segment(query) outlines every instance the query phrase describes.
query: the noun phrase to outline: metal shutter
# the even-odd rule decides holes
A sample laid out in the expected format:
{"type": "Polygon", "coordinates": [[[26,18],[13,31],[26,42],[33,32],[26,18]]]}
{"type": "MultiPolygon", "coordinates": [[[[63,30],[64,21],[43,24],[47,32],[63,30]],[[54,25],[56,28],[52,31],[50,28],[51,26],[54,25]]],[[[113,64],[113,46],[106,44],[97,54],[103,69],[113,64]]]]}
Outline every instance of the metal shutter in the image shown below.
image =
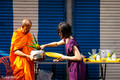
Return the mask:
{"type": "MultiPolygon", "coordinates": [[[[38,34],[38,40],[40,45],[49,43],[55,41],[59,41],[60,39],[60,38],[57,33],[57,27],[60,22],[65,21],[66,21],[66,0],[39,0],[39,26],[38,31],[39,29],[38,34]]],[[[55,73],[52,74],[55,74],[55,78],[53,79],[62,80],[66,80],[66,74],[65,65],[58,65],[54,66],[54,67],[55,73]]],[[[64,49],[64,45],[57,47],[53,47],[45,48],[44,50],[47,52],[56,52],[64,54],[65,53],[64,49]]],[[[40,65],[40,69],[51,70],[51,69],[53,66],[54,65],[40,65]]]]}
{"type": "MultiPolygon", "coordinates": [[[[13,29],[13,11],[12,6],[13,8],[12,3],[13,5],[12,0],[0,0],[0,57],[5,56],[9,56],[10,48],[11,40],[13,29]]],[[[0,73],[1,77],[5,77],[6,73],[5,66],[2,64],[0,64],[0,73]]]]}
{"type": "MultiPolygon", "coordinates": [[[[89,53],[87,52],[92,52],[92,49],[97,49],[97,53],[98,51],[98,50],[100,47],[100,1],[98,0],[74,0],[73,5],[73,32],[74,37],[78,43],[80,47],[81,53],[87,57],[91,56],[87,54],[89,53]]],[[[88,68],[88,76],[91,77],[99,77],[99,65],[95,64],[97,65],[92,65],[94,64],[90,65],[89,63],[88,68]]]]}
{"type": "Polygon", "coordinates": [[[12,0],[0,0],[0,50],[5,51],[7,53],[9,53],[10,49],[11,40],[13,29],[13,11],[12,6],[13,8],[12,3],[13,5],[12,0]]]}
{"type": "MultiPolygon", "coordinates": [[[[117,58],[120,58],[120,46],[119,48],[120,44],[120,0],[101,0],[100,3],[100,48],[105,49],[114,49],[116,52],[117,58]]],[[[118,64],[109,64],[108,66],[107,64],[107,69],[106,80],[120,80],[120,65],[118,64]]]]}
{"type": "Polygon", "coordinates": [[[38,0],[13,0],[13,9],[14,21],[13,19],[14,25],[14,30],[16,30],[21,27],[21,23],[23,19],[27,18],[31,20],[32,21],[32,25],[30,33],[34,34],[36,37],[37,39],[38,31],[38,0]]]}

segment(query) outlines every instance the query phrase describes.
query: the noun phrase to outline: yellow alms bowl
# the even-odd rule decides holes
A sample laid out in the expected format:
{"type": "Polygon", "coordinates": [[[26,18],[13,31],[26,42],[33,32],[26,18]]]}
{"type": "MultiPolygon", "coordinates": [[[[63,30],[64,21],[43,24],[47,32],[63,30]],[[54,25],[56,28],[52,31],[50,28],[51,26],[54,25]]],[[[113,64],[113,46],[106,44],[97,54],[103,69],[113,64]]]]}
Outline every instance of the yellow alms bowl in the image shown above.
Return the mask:
{"type": "Polygon", "coordinates": [[[60,58],[62,56],[60,55],[64,55],[63,54],[52,52],[45,52],[46,55],[50,57],[56,58],[60,58]]]}

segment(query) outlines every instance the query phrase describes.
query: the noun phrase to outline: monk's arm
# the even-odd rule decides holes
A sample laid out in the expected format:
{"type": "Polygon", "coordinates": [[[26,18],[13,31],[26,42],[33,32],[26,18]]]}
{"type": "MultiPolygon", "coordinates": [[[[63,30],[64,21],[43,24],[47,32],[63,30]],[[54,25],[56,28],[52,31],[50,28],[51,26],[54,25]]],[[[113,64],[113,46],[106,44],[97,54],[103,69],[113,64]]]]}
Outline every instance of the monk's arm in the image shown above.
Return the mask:
{"type": "Polygon", "coordinates": [[[24,54],[22,51],[18,50],[14,51],[14,55],[15,53],[16,55],[26,57],[31,59],[32,60],[33,60],[33,56],[31,55],[24,54]]]}

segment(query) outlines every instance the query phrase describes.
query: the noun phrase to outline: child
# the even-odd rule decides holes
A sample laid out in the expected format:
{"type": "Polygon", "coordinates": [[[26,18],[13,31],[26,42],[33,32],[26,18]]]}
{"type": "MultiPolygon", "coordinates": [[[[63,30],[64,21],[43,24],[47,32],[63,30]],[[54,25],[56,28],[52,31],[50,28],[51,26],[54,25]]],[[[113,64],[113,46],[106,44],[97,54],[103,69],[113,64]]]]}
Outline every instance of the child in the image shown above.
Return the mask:
{"type": "Polygon", "coordinates": [[[78,45],[74,38],[72,36],[72,27],[70,26],[71,25],[65,22],[60,22],[62,23],[59,23],[57,30],[58,34],[62,40],[61,40],[58,42],[54,42],[40,46],[41,48],[42,49],[46,47],[53,47],[65,44],[65,45],[67,56],[63,55],[61,55],[61,57],[57,60],[61,61],[67,59],[68,61],[68,68],[69,76],[69,80],[86,80],[86,75],[85,66],[83,61],[82,54],[80,54],[80,50],[78,45]]]}

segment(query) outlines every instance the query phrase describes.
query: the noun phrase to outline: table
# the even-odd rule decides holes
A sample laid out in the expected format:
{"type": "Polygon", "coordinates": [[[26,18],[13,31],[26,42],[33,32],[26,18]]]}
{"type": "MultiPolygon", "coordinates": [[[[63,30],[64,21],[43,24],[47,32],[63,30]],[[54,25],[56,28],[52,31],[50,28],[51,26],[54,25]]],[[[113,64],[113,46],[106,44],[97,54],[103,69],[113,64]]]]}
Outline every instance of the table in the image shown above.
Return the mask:
{"type": "MultiPolygon", "coordinates": [[[[101,73],[100,77],[96,77],[92,78],[88,77],[88,79],[101,79],[105,80],[106,76],[106,70],[107,64],[120,64],[120,62],[84,62],[86,65],[86,73],[88,73],[88,64],[100,64],[101,72],[101,73]],[[105,64],[104,72],[103,73],[103,68],[102,64],[105,64]]],[[[34,62],[35,64],[35,73],[36,75],[37,74],[38,69],[37,65],[38,67],[38,64],[53,64],[53,67],[55,67],[55,65],[60,64],[65,64],[66,66],[66,75],[67,73],[68,69],[67,71],[68,67],[68,62],[42,62],[36,61],[34,62]]],[[[68,75],[67,78],[66,80],[68,80],[68,75]]],[[[35,80],[36,78],[36,76],[35,74],[35,80]]],[[[55,71],[52,72],[55,73],[55,71]]],[[[87,74],[86,74],[87,76],[89,75],[87,74]]],[[[55,76],[54,75],[54,77],[55,77],[55,76]]]]}
{"type": "MultiPolygon", "coordinates": [[[[86,65],[86,71],[89,71],[88,70],[88,64],[100,64],[101,72],[101,76],[99,78],[97,77],[94,78],[95,79],[101,79],[105,80],[106,76],[106,70],[107,64],[120,64],[120,62],[84,62],[86,65]],[[103,73],[103,68],[102,64],[105,64],[104,72],[103,73]]],[[[92,77],[88,79],[93,79],[92,77]]],[[[87,76],[89,75],[87,74],[86,74],[87,76]]],[[[87,73],[88,72],[86,72],[86,73],[87,73]]]]}
{"type": "MultiPolygon", "coordinates": [[[[37,76],[36,76],[38,72],[38,64],[52,64],[54,66],[51,68],[56,68],[55,67],[56,65],[61,64],[65,64],[66,66],[66,76],[68,74],[67,71],[68,73],[67,67],[68,69],[68,62],[44,62],[34,61],[35,65],[35,80],[37,79],[37,76]]],[[[56,70],[52,69],[53,72],[54,73],[56,72],[54,71],[56,70]]],[[[55,76],[53,73],[53,78],[55,77],[55,76]]],[[[68,79],[68,76],[66,77],[67,79],[66,80],[68,79]]]]}

